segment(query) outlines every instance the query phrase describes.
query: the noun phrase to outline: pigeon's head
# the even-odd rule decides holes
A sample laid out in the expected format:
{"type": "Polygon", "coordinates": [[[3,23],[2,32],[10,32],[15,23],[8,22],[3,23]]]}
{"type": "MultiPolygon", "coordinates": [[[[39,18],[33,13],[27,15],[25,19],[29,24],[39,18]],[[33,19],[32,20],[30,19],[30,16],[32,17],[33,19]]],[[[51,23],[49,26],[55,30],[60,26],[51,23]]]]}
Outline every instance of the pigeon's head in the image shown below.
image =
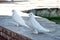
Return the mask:
{"type": "Polygon", "coordinates": [[[11,15],[15,15],[16,14],[16,10],[12,10],[12,12],[13,14],[11,15]]]}
{"type": "Polygon", "coordinates": [[[29,16],[33,16],[33,15],[32,11],[30,14],[29,12],[29,16]]]}
{"type": "Polygon", "coordinates": [[[13,13],[15,10],[12,10],[13,13]]]}

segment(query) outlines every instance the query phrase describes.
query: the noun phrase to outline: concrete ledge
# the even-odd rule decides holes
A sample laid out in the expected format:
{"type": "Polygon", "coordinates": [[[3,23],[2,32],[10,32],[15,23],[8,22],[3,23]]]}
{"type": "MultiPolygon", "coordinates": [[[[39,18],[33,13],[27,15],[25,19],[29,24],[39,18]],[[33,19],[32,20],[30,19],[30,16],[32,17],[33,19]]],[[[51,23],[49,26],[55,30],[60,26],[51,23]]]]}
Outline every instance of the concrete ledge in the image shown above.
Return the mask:
{"type": "MultiPolygon", "coordinates": [[[[15,24],[12,24],[15,23],[13,19],[12,20],[11,16],[0,16],[0,32],[2,32],[2,34],[1,35],[7,38],[7,34],[8,36],[8,40],[10,37],[11,39],[12,40],[18,39],[21,40],[19,39],[24,40],[58,40],[59,37],[60,39],[59,35],[60,37],[60,25],[58,25],[54,23],[52,23],[46,19],[42,18],[38,18],[40,19],[36,21],[40,21],[39,22],[42,26],[51,30],[55,30],[55,31],[47,34],[43,33],[45,34],[37,34],[39,35],[32,34],[31,30],[32,32],[32,29],[29,29],[25,27],[20,25],[18,28],[15,24]],[[13,23],[11,23],[12,21],[13,23]],[[47,23],[46,24],[46,22],[47,22],[47,23]],[[52,35],[54,36],[51,36],[52,35]],[[18,37],[17,38],[17,36],[18,36],[18,37]],[[13,38],[11,38],[11,37],[12,37],[13,38]],[[56,37],[58,38],[55,38],[56,37]]],[[[26,21],[28,21],[28,19],[23,19],[26,21]]],[[[31,24],[31,26],[32,26],[32,25],[31,24]]]]}
{"type": "Polygon", "coordinates": [[[0,27],[0,32],[3,34],[0,34],[2,36],[8,40],[8,39],[11,40],[31,40],[31,39],[22,35],[16,33],[12,31],[1,26],[0,27]]]}

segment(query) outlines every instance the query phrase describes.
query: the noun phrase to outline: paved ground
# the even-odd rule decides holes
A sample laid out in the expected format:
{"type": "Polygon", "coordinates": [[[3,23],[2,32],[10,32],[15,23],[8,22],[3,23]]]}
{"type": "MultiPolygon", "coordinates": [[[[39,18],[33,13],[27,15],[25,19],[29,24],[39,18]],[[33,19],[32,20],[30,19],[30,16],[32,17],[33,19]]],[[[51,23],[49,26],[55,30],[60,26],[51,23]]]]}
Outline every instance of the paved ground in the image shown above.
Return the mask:
{"type": "MultiPolygon", "coordinates": [[[[22,26],[21,28],[21,25],[18,27],[14,24],[14,20],[12,20],[11,16],[0,16],[0,26],[4,26],[3,27],[15,32],[19,34],[21,34],[32,39],[33,40],[60,40],[60,25],[59,25],[54,22],[47,20],[49,19],[43,18],[36,18],[37,20],[42,26],[51,30],[55,30],[54,31],[50,33],[38,34],[39,35],[32,34],[30,29],[26,29],[28,28],[22,26]],[[13,23],[11,23],[12,21],[13,23]]],[[[27,23],[28,24],[29,23],[28,18],[24,18],[24,19],[27,23]]],[[[30,26],[32,26],[31,24],[30,26]]]]}

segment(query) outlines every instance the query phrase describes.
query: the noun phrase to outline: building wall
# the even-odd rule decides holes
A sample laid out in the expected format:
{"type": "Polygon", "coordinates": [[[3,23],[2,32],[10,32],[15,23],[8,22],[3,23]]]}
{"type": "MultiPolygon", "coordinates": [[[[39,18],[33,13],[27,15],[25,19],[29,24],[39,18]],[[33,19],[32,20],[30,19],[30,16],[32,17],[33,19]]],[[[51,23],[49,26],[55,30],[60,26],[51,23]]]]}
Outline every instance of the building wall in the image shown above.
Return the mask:
{"type": "Polygon", "coordinates": [[[10,0],[0,0],[1,1],[12,1],[10,0]]]}
{"type": "Polygon", "coordinates": [[[26,0],[0,0],[1,1],[28,1],[26,0]]]}

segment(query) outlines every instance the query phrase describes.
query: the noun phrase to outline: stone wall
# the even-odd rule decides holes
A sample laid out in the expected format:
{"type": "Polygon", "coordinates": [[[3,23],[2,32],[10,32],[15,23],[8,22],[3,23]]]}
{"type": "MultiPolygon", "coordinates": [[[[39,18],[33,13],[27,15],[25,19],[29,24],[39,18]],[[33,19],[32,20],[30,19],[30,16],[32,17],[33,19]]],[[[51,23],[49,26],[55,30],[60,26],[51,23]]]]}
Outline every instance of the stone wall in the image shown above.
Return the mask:
{"type": "Polygon", "coordinates": [[[20,35],[12,31],[1,26],[0,27],[0,35],[7,39],[8,40],[31,40],[31,39],[22,35],[20,35]]]}
{"type": "Polygon", "coordinates": [[[35,9],[31,11],[35,14],[35,15],[47,17],[59,17],[60,15],[60,9],[58,8],[53,8],[47,9],[49,8],[45,8],[43,9],[35,9]]]}

